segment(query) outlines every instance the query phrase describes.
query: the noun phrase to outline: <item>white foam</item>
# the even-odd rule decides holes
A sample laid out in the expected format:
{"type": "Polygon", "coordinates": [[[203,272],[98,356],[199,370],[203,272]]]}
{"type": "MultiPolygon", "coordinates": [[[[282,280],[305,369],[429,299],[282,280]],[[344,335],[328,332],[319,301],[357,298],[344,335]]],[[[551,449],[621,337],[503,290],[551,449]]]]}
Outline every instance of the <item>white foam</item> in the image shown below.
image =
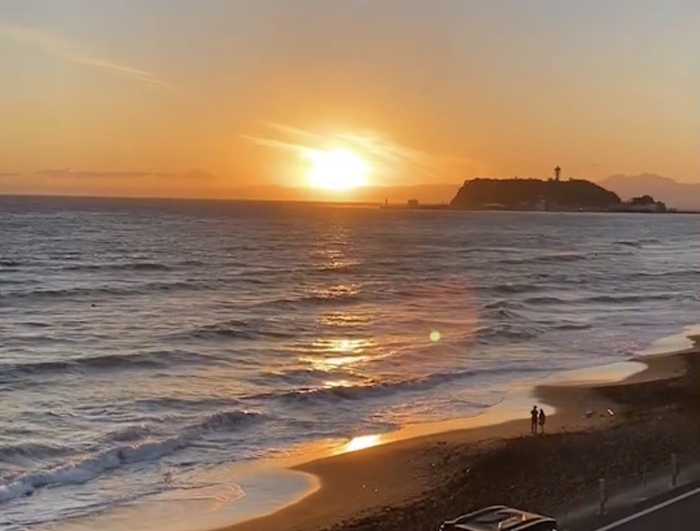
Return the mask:
{"type": "Polygon", "coordinates": [[[202,531],[223,527],[270,513],[316,490],[319,485],[316,478],[307,474],[257,463],[253,464],[237,464],[208,471],[200,471],[190,479],[190,485],[165,491],[142,499],[136,503],[110,509],[102,513],[39,526],[37,530],[56,531],[84,531],[88,529],[100,529],[104,531],[120,531],[137,528],[141,531],[159,531],[166,529],[173,531],[202,531]]]}
{"type": "Polygon", "coordinates": [[[44,471],[32,472],[22,475],[10,482],[0,486],[0,503],[8,501],[18,497],[31,495],[35,490],[50,486],[78,484],[83,484],[97,477],[107,471],[115,469],[125,464],[154,460],[171,453],[186,444],[187,440],[183,436],[159,441],[150,441],[137,445],[111,449],[89,458],[79,461],[58,466],[44,471]]]}
{"type": "Polygon", "coordinates": [[[694,347],[695,342],[690,338],[700,335],[700,325],[693,325],[685,328],[683,332],[665,337],[655,341],[647,348],[640,352],[640,356],[651,355],[668,354],[688,350],[694,347]]]}

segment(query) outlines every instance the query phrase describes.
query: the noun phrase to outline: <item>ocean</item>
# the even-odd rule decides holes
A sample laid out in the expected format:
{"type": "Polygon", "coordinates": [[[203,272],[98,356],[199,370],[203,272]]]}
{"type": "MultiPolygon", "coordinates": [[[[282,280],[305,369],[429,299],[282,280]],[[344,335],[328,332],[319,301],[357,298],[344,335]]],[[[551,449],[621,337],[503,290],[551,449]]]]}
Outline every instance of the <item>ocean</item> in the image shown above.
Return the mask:
{"type": "Polygon", "coordinates": [[[156,498],[199,489],[230,505],[245,494],[222,478],[212,482],[211,473],[226,466],[287,455],[306,443],[332,444],[359,436],[390,432],[408,424],[477,415],[500,401],[516,385],[530,385],[558,372],[620,361],[645,350],[656,341],[697,323],[700,306],[698,217],[678,215],[515,213],[387,210],[306,204],[0,197],[0,530],[17,531],[96,516],[156,498]]]}

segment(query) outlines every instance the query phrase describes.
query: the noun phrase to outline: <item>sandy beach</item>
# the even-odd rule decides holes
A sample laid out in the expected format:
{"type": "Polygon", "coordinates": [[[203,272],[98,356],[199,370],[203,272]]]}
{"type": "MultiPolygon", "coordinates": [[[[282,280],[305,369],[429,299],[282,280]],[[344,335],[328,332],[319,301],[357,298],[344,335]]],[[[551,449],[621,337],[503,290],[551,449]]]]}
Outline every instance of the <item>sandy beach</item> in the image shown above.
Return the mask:
{"type": "Polygon", "coordinates": [[[557,413],[548,417],[545,435],[531,436],[527,409],[523,411],[523,419],[492,425],[422,436],[308,462],[294,468],[319,477],[321,487],[301,501],[267,516],[230,526],[226,531],[323,531],[405,530],[434,531],[445,520],[487,504],[502,503],[552,513],[574,504],[584,495],[593,490],[602,475],[612,481],[662,466],[673,451],[687,460],[694,459],[700,447],[700,359],[697,347],[685,352],[644,357],[645,369],[616,384],[591,383],[541,386],[535,390],[540,402],[554,407],[557,413]]]}

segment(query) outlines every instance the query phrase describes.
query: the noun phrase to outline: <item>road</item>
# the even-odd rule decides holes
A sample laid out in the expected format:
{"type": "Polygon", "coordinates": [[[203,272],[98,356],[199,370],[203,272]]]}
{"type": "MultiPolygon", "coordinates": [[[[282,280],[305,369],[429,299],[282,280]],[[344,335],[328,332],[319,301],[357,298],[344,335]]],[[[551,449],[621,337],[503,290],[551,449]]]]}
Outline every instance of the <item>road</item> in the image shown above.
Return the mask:
{"type": "Polygon", "coordinates": [[[664,530],[673,531],[693,531],[700,530],[700,488],[689,492],[618,521],[598,529],[594,531],[660,531],[664,530]]]}

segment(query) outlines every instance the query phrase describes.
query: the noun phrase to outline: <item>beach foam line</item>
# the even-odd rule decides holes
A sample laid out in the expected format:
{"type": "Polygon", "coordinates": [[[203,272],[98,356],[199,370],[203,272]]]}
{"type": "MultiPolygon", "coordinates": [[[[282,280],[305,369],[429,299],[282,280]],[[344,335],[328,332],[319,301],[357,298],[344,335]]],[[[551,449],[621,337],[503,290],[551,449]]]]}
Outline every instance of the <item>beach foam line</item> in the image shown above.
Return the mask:
{"type": "Polygon", "coordinates": [[[191,478],[191,485],[171,490],[165,490],[126,504],[103,509],[99,512],[75,517],[64,521],[32,526],[37,531],[81,531],[96,529],[103,531],[122,531],[126,529],[138,529],[142,531],[205,531],[223,528],[270,514],[296,503],[320,489],[320,480],[311,474],[279,467],[270,462],[247,462],[205,470],[191,478]]]}
{"type": "Polygon", "coordinates": [[[646,349],[641,352],[640,356],[650,355],[671,354],[693,349],[697,343],[700,336],[700,324],[686,327],[683,332],[665,337],[655,341],[646,349]]]}
{"type": "Polygon", "coordinates": [[[648,366],[642,359],[637,360],[616,362],[598,366],[569,370],[558,373],[544,380],[538,384],[538,387],[543,386],[588,386],[620,383],[626,379],[647,370],[648,366]]]}

